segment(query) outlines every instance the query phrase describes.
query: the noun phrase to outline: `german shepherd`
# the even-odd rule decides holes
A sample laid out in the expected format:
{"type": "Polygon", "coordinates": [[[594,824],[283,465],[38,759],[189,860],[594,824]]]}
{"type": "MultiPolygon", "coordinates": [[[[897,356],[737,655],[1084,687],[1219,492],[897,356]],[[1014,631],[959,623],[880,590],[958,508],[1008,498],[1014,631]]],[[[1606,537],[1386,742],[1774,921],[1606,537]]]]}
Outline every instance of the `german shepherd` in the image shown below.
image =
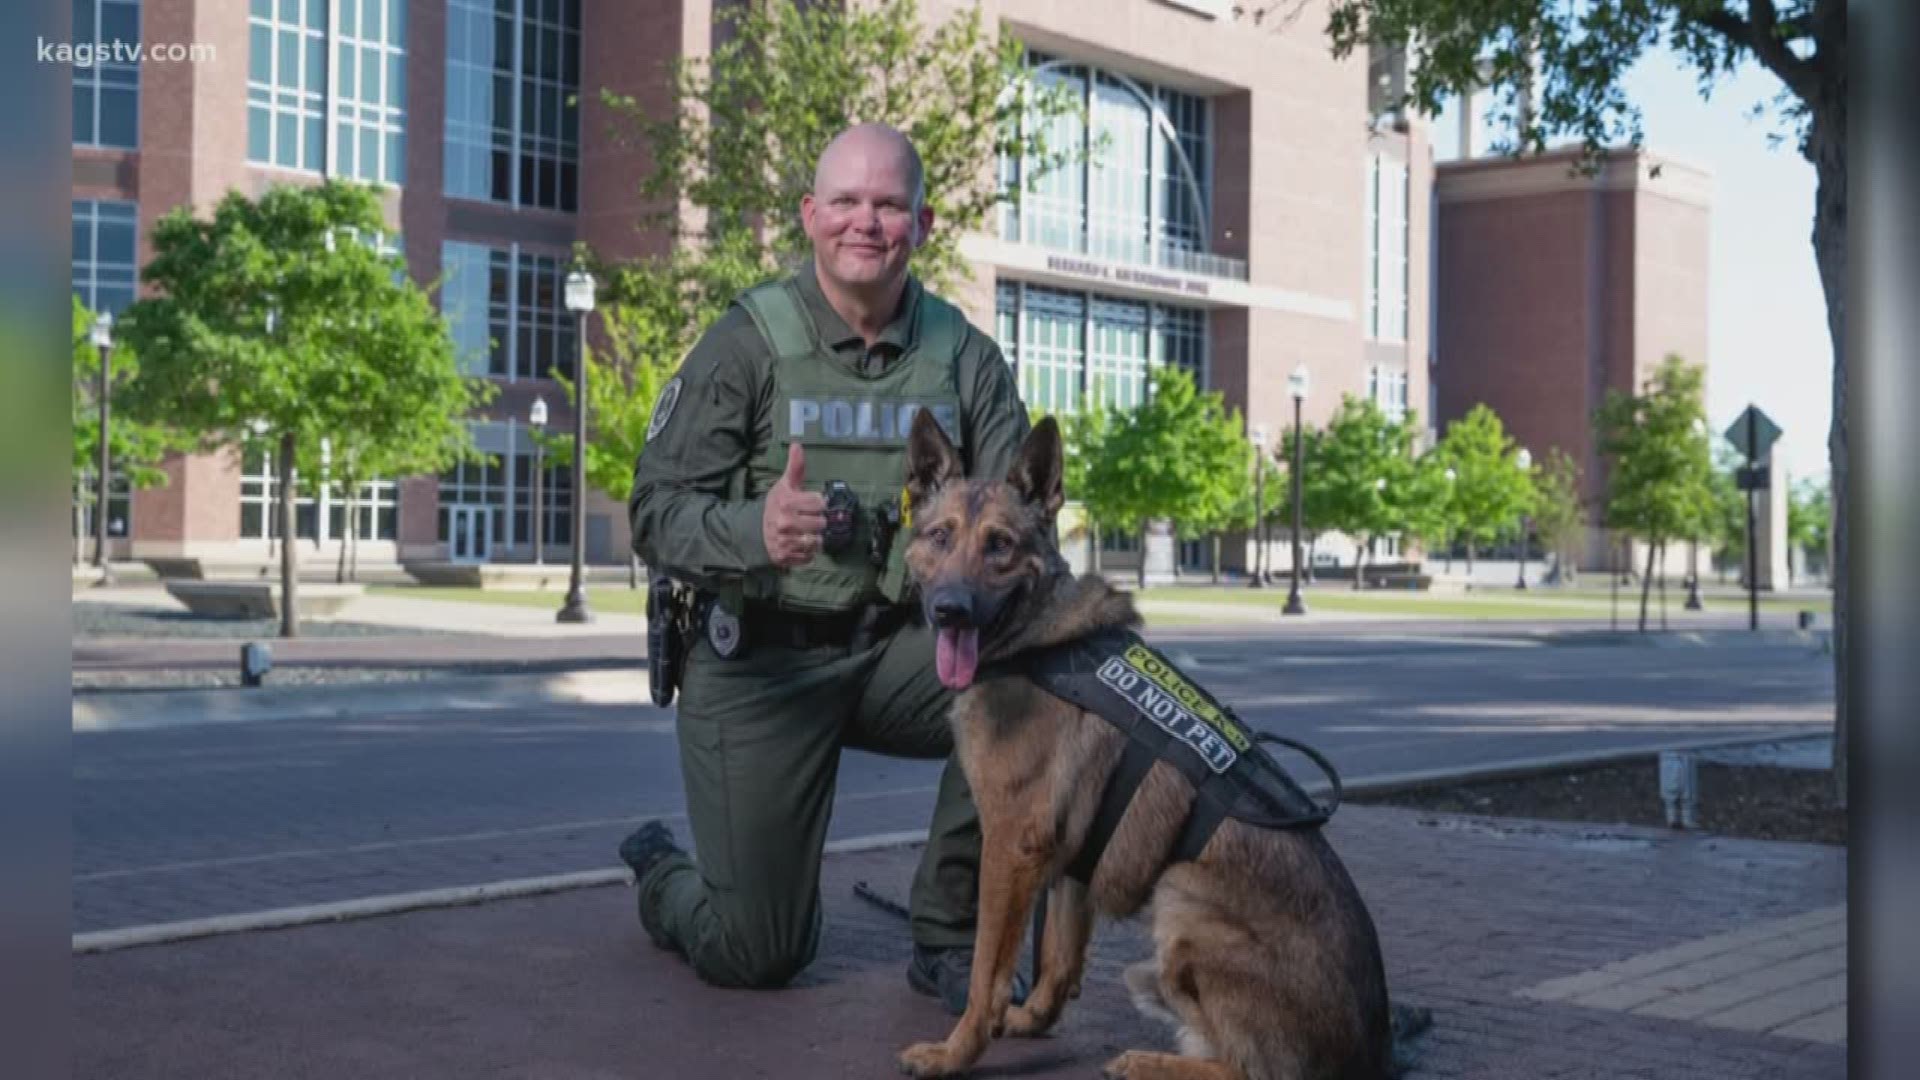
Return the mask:
{"type": "Polygon", "coordinates": [[[908,484],[913,534],[906,558],[936,640],[936,674],[957,695],[952,714],[958,752],[980,814],[983,836],[978,923],[967,1011],[945,1041],[913,1045],[899,1056],[901,1070],[919,1078],[963,1075],[997,1035],[1034,1036],[1049,1030],[1079,988],[1094,912],[1125,919],[1151,902],[1155,957],[1125,971],[1125,985],[1142,1013],[1178,1024],[1179,1055],[1131,1049],[1106,1063],[1106,1076],[1134,1080],[1379,1080],[1394,1072],[1387,990],[1375,928],[1352,881],[1318,828],[1277,830],[1224,820],[1197,860],[1165,865],[1196,793],[1190,783],[1165,761],[1152,765],[1086,886],[1064,875],[1089,830],[1106,779],[1121,755],[1126,736],[1106,720],[1050,694],[1022,675],[995,675],[976,682],[980,665],[1140,621],[1130,597],[1093,574],[1074,579],[1052,541],[1054,517],[1063,503],[1061,441],[1055,420],[1046,417],[1032,430],[1006,479],[963,480],[961,459],[936,422],[923,410],[910,434],[908,484]],[[1042,887],[1049,888],[1038,980],[1024,1006],[1011,1007],[1011,982],[1025,923],[1042,887]]]}

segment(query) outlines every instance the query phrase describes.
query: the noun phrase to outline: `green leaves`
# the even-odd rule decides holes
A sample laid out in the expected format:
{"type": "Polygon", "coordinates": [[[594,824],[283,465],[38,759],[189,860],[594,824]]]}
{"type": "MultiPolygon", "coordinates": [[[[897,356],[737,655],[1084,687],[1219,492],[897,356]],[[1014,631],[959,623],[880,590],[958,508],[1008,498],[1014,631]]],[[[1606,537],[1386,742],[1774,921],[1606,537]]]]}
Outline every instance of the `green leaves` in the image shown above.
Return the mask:
{"type": "Polygon", "coordinates": [[[1609,525],[1656,544],[1671,538],[1705,537],[1713,533],[1713,469],[1705,423],[1703,369],[1686,364],[1680,357],[1669,355],[1638,394],[1629,396],[1611,390],[1596,416],[1599,451],[1610,460],[1609,495],[1605,516],[1609,525]]]}
{"type": "Polygon", "coordinates": [[[1375,402],[1346,395],[1336,415],[1313,444],[1314,455],[1308,460],[1304,476],[1305,502],[1317,515],[1310,515],[1310,526],[1316,530],[1337,530],[1358,537],[1373,537],[1403,531],[1409,506],[1430,495],[1428,483],[1415,484],[1416,468],[1412,450],[1415,432],[1409,422],[1390,420],[1375,402]]]}
{"type": "MultiPolygon", "coordinates": [[[[118,342],[110,350],[110,416],[109,433],[110,470],[125,476],[133,488],[146,488],[164,484],[167,475],[158,467],[167,454],[190,444],[180,431],[164,421],[164,413],[139,397],[136,377],[140,369],[135,349],[129,344],[118,342]]],[[[72,393],[73,470],[77,477],[98,466],[100,353],[90,339],[95,317],[76,296],[72,301],[72,393]]]]}
{"type": "MultiPolygon", "coordinates": [[[[913,262],[916,274],[940,292],[968,276],[957,247],[960,235],[984,230],[1003,196],[993,164],[1004,151],[1056,165],[1062,154],[1048,151],[1043,134],[1051,118],[1079,108],[1072,95],[1044,90],[1026,75],[1021,44],[1008,34],[991,41],[974,6],[929,28],[912,0],[893,0],[871,5],[798,5],[791,0],[732,5],[718,14],[723,42],[708,59],[679,61],[671,68],[672,108],[648,108],[631,96],[603,92],[602,99],[622,119],[626,138],[648,150],[655,165],[641,191],[658,202],[657,225],[681,234],[681,199],[704,211],[703,243],[722,246],[765,243],[771,263],[792,264],[810,252],[799,221],[799,199],[811,189],[815,160],[833,135],[856,122],[887,122],[909,135],[923,159],[928,204],[935,212],[936,228],[913,262]]],[[[1044,167],[1025,178],[1035,183],[1044,167]]]]}
{"type": "Polygon", "coordinates": [[[1530,510],[1534,489],[1532,476],[1517,466],[1518,445],[1507,435],[1499,416],[1484,404],[1476,406],[1463,417],[1449,425],[1436,450],[1434,465],[1442,472],[1453,469],[1454,481],[1445,488],[1449,522],[1459,535],[1484,544],[1517,526],[1519,516],[1530,510]]]}
{"type": "Polygon", "coordinates": [[[1239,414],[1226,412],[1220,393],[1198,391],[1190,374],[1175,366],[1154,368],[1147,400],[1133,409],[1108,413],[1093,425],[1101,429],[1095,452],[1079,468],[1086,470],[1078,496],[1092,517],[1103,524],[1134,530],[1146,521],[1167,518],[1197,532],[1226,527],[1250,480],[1250,461],[1239,414]]]}
{"type": "Polygon", "coordinates": [[[376,246],[385,227],[375,187],[329,180],[316,186],[274,186],[256,200],[231,191],[205,220],[184,207],[162,218],[152,233],[154,256],[142,276],[156,294],[133,304],[122,321],[121,337],[142,359],[131,393],[151,415],[163,415],[205,447],[241,445],[262,424],[266,435],[292,434],[303,475],[319,476],[322,438],[330,444],[329,469],[336,480],[441,471],[472,451],[464,418],[491,395],[491,387],[461,375],[444,321],[396,254],[376,246]]]}
{"type": "Polygon", "coordinates": [[[1380,44],[1410,49],[1409,102],[1434,115],[1445,97],[1490,87],[1506,131],[1499,150],[1538,152],[1562,136],[1579,139],[1590,157],[1609,147],[1641,143],[1642,115],[1625,91],[1625,76],[1637,61],[1664,43],[1695,69],[1703,94],[1744,60],[1754,59],[1777,75],[1788,89],[1782,116],[1802,134],[1810,117],[1809,102],[1831,95],[1827,85],[1844,77],[1845,0],[1760,0],[1732,7],[1723,0],[1614,0],[1586,3],[1552,0],[1332,0],[1327,28],[1337,57],[1380,44]],[[1529,113],[1515,107],[1529,92],[1537,104],[1529,113]]]}

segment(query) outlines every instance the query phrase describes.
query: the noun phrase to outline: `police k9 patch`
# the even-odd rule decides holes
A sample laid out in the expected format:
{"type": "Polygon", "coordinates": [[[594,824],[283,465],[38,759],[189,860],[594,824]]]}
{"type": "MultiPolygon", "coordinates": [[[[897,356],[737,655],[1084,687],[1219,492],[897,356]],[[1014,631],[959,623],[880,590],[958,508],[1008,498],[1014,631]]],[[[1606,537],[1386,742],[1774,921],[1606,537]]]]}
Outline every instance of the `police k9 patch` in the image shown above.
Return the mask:
{"type": "Polygon", "coordinates": [[[674,410],[682,391],[682,380],[677,375],[661,389],[653,409],[646,432],[647,441],[651,441],[664,429],[674,410]]]}

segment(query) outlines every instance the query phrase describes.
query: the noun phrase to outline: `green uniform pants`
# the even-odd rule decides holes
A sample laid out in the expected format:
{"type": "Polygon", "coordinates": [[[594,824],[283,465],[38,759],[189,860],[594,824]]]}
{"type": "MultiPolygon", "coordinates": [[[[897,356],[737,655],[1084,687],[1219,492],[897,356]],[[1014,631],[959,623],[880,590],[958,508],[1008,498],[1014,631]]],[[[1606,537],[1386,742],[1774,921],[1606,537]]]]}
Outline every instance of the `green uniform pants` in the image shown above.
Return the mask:
{"type": "Polygon", "coordinates": [[[819,876],[843,746],[898,756],[946,760],[926,847],[910,895],[915,943],[930,947],[971,947],[977,903],[980,824],[962,771],[954,757],[948,713],[953,698],[936,677],[931,632],[911,625],[857,654],[842,648],[797,649],[756,646],[747,625],[745,649],[733,660],[720,660],[703,638],[692,645],[680,693],[677,726],[688,813],[698,860],[669,855],[640,882],[640,918],[656,942],[682,952],[704,980],[722,986],[770,987],[785,984],[812,961],[820,935],[819,876]]]}

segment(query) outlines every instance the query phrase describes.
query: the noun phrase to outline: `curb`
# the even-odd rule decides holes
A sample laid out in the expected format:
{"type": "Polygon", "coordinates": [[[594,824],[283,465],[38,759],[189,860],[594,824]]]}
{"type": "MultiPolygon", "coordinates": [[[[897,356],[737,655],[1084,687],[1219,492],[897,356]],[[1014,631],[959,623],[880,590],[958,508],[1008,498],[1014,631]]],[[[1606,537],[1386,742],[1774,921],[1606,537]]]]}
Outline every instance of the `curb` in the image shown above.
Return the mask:
{"type": "MultiPolygon", "coordinates": [[[[421,910],[475,905],[487,902],[634,883],[633,873],[627,868],[587,871],[453,887],[94,932],[72,935],[72,955],[90,955],[219,936],[368,918],[421,910]]],[[[924,842],[927,830],[912,830],[827,842],[825,854],[849,854],[924,842]]]]}
{"type": "MultiPolygon", "coordinates": [[[[1343,800],[1354,801],[1436,786],[1518,779],[1571,769],[1603,766],[1643,758],[1657,758],[1662,752],[1730,749],[1822,737],[1817,733],[1799,735],[1783,734],[1679,740],[1612,749],[1542,756],[1482,766],[1453,769],[1417,770],[1371,777],[1343,786],[1343,800]]],[[[1322,794],[1330,789],[1323,781],[1302,786],[1311,794],[1322,794]]]]}
{"type": "Polygon", "coordinates": [[[495,710],[557,704],[612,704],[651,707],[650,683],[645,669],[631,670],[590,670],[541,674],[433,678],[413,682],[243,689],[138,691],[93,693],[73,697],[71,717],[75,734],[257,721],[344,718],[375,706],[386,715],[428,711],[495,710]]]}
{"type": "MultiPolygon", "coordinates": [[[[634,882],[629,869],[595,870],[429,890],[77,934],[71,938],[72,955],[86,955],[228,935],[364,919],[421,910],[467,906],[634,882]]],[[[1345,802],[1445,783],[1465,783],[1518,778],[1575,767],[1588,767],[1655,755],[1668,750],[1722,749],[1816,737],[1771,735],[1754,737],[1680,740],[1637,747],[1537,757],[1488,766],[1393,773],[1363,779],[1343,786],[1345,802]]],[[[928,830],[918,829],[831,841],[825,845],[824,854],[846,854],[885,849],[925,842],[928,830]]],[[[1310,794],[1324,794],[1327,784],[1303,785],[1310,794]]]]}

